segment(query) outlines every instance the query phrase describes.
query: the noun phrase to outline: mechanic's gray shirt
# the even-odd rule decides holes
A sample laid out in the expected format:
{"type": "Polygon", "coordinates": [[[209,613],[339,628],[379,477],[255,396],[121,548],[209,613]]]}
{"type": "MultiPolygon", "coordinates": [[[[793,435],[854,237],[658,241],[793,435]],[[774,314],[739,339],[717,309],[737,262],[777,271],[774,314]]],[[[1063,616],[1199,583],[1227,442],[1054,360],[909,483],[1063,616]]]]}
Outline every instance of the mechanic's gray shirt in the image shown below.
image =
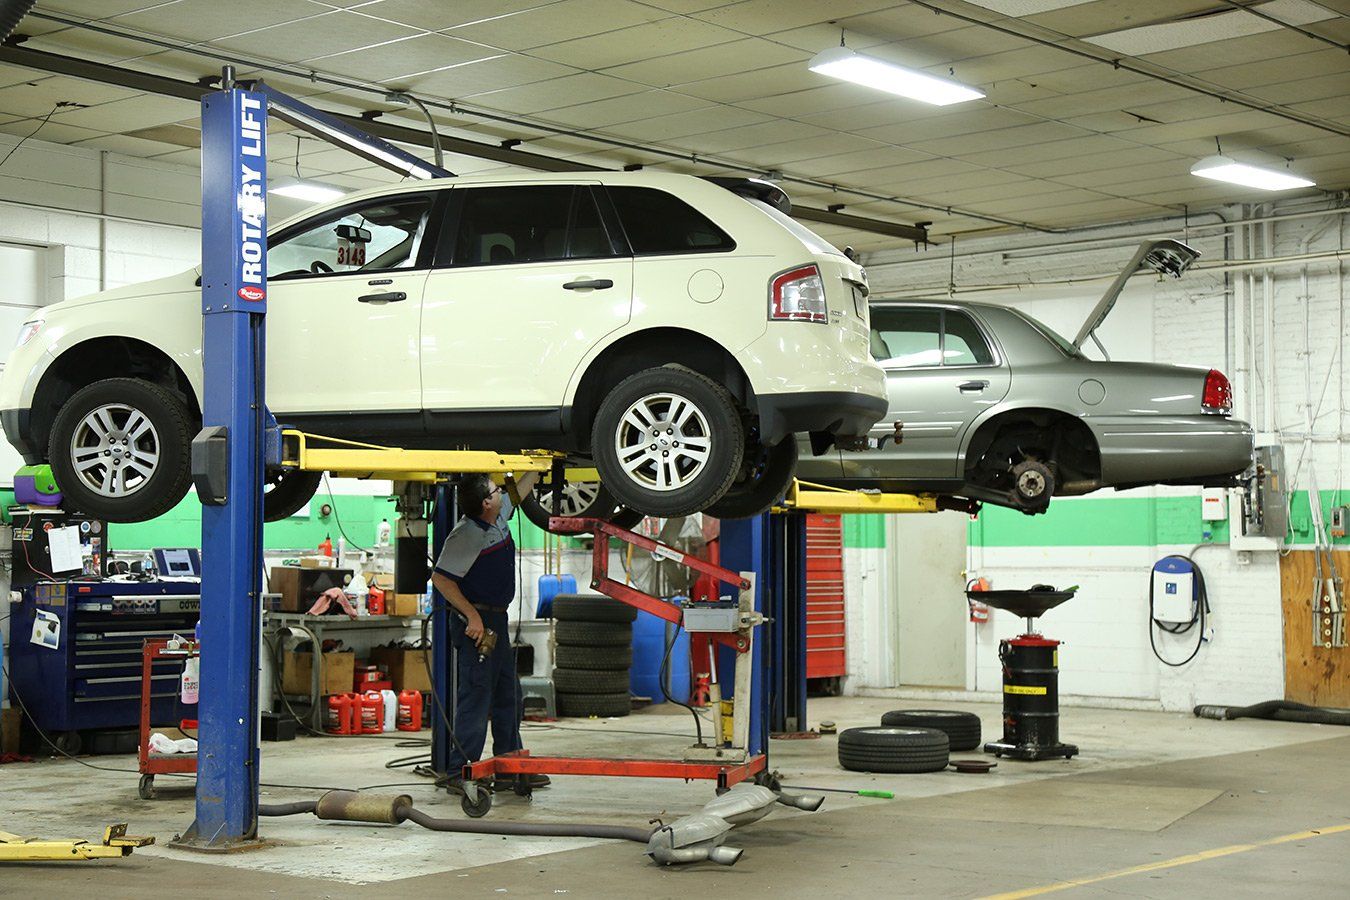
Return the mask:
{"type": "Polygon", "coordinates": [[[514,508],[507,490],[502,489],[501,509],[496,522],[484,528],[481,523],[466,517],[460,519],[443,545],[435,566],[435,571],[457,580],[466,574],[482,552],[509,539],[510,535],[508,522],[514,513],[514,508]]]}

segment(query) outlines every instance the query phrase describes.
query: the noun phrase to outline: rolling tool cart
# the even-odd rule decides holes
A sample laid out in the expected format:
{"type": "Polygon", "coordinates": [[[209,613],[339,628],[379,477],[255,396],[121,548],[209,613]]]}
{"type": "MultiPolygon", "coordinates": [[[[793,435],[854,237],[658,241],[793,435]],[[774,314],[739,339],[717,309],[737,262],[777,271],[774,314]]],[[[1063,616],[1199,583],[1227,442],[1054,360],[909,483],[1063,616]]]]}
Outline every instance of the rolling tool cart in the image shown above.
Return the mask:
{"type": "MultiPolygon", "coordinates": [[[[770,782],[765,753],[750,753],[750,701],[755,629],[767,621],[755,608],[755,574],[733,572],[646,537],[597,519],[554,517],[550,529],[558,533],[594,533],[591,588],[610,597],[671,622],[735,651],[733,713],[729,730],[723,725],[721,716],[713,717],[714,740],[689,746],[682,759],[648,759],[532,756],[526,749],[469,763],[463,768],[464,792],[461,807],[471,817],[481,817],[489,811],[492,801],[491,784],[495,776],[517,776],[514,791],[523,797],[531,794],[527,776],[535,774],[714,780],[720,790],[748,780],[770,782]],[[611,537],[689,568],[735,588],[735,596],[679,604],[654,597],[608,577],[608,568],[611,537]]],[[[714,697],[720,696],[720,684],[713,683],[714,697]]]]}
{"type": "MultiPolygon", "coordinates": [[[[182,640],[145,640],[142,651],[142,681],[138,760],[138,766],[141,776],[138,787],[138,796],[143,800],[154,800],[154,778],[156,774],[196,774],[198,756],[194,753],[162,754],[152,752],[150,746],[154,684],[153,665],[160,660],[185,661],[199,656],[199,649],[195,642],[182,640]]],[[[179,722],[179,729],[196,728],[196,720],[183,720],[179,722]]]]}

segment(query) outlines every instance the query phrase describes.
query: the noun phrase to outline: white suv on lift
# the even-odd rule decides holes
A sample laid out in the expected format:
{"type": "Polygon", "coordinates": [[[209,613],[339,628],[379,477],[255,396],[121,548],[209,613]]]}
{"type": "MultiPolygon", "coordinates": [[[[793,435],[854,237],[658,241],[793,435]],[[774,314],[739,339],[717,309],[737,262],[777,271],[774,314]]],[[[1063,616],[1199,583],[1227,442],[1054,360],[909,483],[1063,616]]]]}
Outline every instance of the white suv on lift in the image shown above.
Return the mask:
{"type": "MultiPolygon", "coordinates": [[[[666,517],[706,510],[730,516],[760,511],[782,490],[796,467],[796,433],[812,432],[822,450],[830,437],[864,436],[888,408],[883,372],[869,355],[865,273],[857,264],[788,216],[786,195],[763,182],[636,172],[463,177],[359,192],[291,218],[269,234],[266,401],[280,422],[329,436],[413,447],[549,448],[567,451],[574,462],[593,461],[603,484],[567,511],[605,516],[622,509],[666,517]]],[[[173,508],[190,484],[188,444],[200,425],[202,319],[197,271],[58,303],[25,325],[0,380],[0,415],[6,436],[30,464],[48,461],[70,506],[113,522],[141,521],[173,508]]],[[[317,474],[273,473],[266,505],[269,518],[285,517],[308,501],[318,483],[317,474]]]]}

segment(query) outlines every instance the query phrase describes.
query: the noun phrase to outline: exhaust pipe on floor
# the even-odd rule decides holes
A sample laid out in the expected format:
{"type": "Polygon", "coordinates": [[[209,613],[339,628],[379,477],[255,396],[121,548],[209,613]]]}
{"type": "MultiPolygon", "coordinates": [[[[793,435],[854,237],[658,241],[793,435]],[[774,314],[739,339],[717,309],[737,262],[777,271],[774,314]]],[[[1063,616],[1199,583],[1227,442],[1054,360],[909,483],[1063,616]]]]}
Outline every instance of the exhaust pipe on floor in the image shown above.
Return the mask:
{"type": "Polygon", "coordinates": [[[1255,718],[1304,723],[1350,726],[1350,710],[1316,707],[1289,701],[1272,700],[1243,707],[1216,705],[1197,705],[1192,712],[1197,717],[1221,720],[1244,718],[1255,718]]]}

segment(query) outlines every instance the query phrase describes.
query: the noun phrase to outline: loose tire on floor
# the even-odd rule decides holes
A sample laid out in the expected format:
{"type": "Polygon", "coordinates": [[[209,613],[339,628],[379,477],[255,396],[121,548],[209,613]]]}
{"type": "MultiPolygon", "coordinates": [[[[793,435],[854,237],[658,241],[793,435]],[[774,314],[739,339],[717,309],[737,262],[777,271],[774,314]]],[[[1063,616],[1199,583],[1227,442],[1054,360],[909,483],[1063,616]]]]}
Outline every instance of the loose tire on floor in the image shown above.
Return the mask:
{"type": "Polygon", "coordinates": [[[559,621],[555,625],[555,640],[560,645],[589,646],[614,646],[618,645],[631,646],[632,640],[632,625],[624,623],[559,621]]]}
{"type": "Polygon", "coordinates": [[[632,662],[632,646],[581,646],[557,644],[554,661],[556,666],[561,669],[600,670],[629,672],[632,662]]]}
{"type": "Polygon", "coordinates": [[[795,476],[798,458],[798,446],[794,436],[790,435],[772,447],[763,447],[756,444],[746,448],[747,457],[754,456],[743,463],[741,475],[720,499],[704,511],[715,518],[736,519],[757,516],[769,510],[774,502],[782,498],[795,476]]]}
{"type": "Polygon", "coordinates": [[[635,621],[637,612],[636,608],[609,597],[598,595],[570,594],[557,594],[552,601],[552,615],[556,621],[604,623],[631,623],[635,621]]]}
{"type": "Polygon", "coordinates": [[[613,694],[621,692],[627,693],[629,689],[629,674],[627,670],[599,670],[554,668],[552,678],[555,690],[558,694],[613,694]]]}
{"type": "Polygon", "coordinates": [[[624,379],[604,398],[595,414],[591,452],[604,484],[620,504],[648,515],[670,517],[687,515],[703,511],[723,496],[740,471],[746,435],[736,401],[726,388],[710,378],[680,365],[667,365],[643,370],[624,379]]]}
{"type": "Polygon", "coordinates": [[[948,735],[950,751],[965,751],[979,748],[981,741],[981,723],[978,716],[969,712],[946,710],[896,710],[885,713],[880,721],[882,726],[914,727],[939,730],[948,735]]]}
{"type": "Polygon", "coordinates": [[[840,733],[838,740],[838,760],[843,768],[855,771],[886,773],[921,773],[942,771],[949,763],[949,744],[945,733],[931,729],[900,727],[866,727],[848,729],[840,733]]]}
{"type": "Polygon", "coordinates": [[[113,523],[139,522],[154,518],[172,509],[184,497],[190,483],[189,447],[193,434],[192,416],[182,396],[157,383],[135,378],[111,378],[92,383],[76,391],[58,411],[52,426],[47,455],[54,477],[65,498],[67,508],[113,523]]]}
{"type": "Polygon", "coordinates": [[[556,698],[559,714],[566,717],[616,717],[627,716],[631,710],[631,703],[628,691],[603,694],[569,693],[557,693],[556,698]]]}

